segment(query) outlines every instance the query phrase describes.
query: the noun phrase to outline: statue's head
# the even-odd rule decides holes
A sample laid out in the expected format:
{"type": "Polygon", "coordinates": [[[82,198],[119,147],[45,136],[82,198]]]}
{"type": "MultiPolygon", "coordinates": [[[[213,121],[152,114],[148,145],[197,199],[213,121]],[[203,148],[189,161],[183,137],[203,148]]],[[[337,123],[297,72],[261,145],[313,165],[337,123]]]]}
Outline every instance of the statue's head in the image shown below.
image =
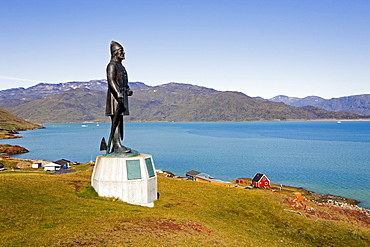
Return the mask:
{"type": "Polygon", "coordinates": [[[114,41],[112,41],[110,45],[111,56],[112,58],[117,56],[120,59],[124,60],[125,58],[125,52],[123,47],[118,43],[114,41]]]}

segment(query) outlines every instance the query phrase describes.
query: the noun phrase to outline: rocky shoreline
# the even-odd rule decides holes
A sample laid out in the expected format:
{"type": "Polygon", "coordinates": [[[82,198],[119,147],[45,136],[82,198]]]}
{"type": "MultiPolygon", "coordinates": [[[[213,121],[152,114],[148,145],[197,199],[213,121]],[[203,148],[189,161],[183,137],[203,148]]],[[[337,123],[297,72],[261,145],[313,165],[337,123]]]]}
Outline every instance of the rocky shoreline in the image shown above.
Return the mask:
{"type": "Polygon", "coordinates": [[[12,130],[7,131],[7,132],[4,137],[3,139],[10,139],[21,138],[21,136],[16,136],[19,134],[18,130],[14,129],[12,130]]]}
{"type": "Polygon", "coordinates": [[[312,191],[307,190],[303,188],[298,188],[304,191],[307,196],[312,197],[311,200],[316,202],[319,203],[333,203],[335,202],[340,204],[357,205],[361,202],[360,201],[339,196],[328,194],[323,195],[321,194],[316,193],[312,191]]]}
{"type": "Polygon", "coordinates": [[[29,152],[30,151],[25,148],[17,145],[1,144],[0,147],[0,153],[3,154],[9,155],[20,154],[29,152]]]}
{"type": "MultiPolygon", "coordinates": [[[[310,198],[311,201],[319,205],[338,207],[345,209],[356,210],[364,212],[369,218],[370,216],[370,209],[363,208],[357,205],[361,202],[360,201],[343,197],[329,194],[322,195],[302,188],[298,188],[306,191],[306,195],[313,197],[314,198],[310,198]]],[[[370,220],[369,223],[370,225],[370,220]]]]}
{"type": "Polygon", "coordinates": [[[22,136],[19,136],[19,131],[24,131],[38,129],[44,129],[45,127],[41,125],[36,126],[38,127],[26,128],[14,128],[10,130],[8,129],[0,129],[0,139],[9,139],[22,138],[22,136]]]}

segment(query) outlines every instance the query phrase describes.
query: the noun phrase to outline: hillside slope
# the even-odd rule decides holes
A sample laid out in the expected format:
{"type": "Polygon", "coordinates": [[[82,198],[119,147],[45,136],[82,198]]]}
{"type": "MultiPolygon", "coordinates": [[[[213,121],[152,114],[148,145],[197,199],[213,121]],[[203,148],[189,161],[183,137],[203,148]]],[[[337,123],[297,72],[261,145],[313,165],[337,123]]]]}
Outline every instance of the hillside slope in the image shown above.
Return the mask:
{"type": "Polygon", "coordinates": [[[9,109],[12,112],[30,121],[42,123],[57,123],[80,122],[84,122],[88,121],[92,122],[96,121],[100,122],[109,120],[104,116],[105,98],[107,92],[91,90],[84,88],[74,89],[51,96],[20,105],[9,109]]]}
{"type": "Polygon", "coordinates": [[[352,220],[338,220],[339,215],[325,207],[314,207],[314,213],[309,213],[299,209],[300,214],[287,211],[292,209],[286,202],[288,197],[261,190],[249,190],[226,187],[204,183],[158,177],[158,188],[161,196],[152,209],[120,202],[113,198],[99,198],[90,187],[91,172],[78,172],[62,175],[36,174],[38,173],[1,173],[0,188],[0,221],[1,227],[0,242],[5,246],[296,246],[300,247],[315,246],[368,246],[370,235],[369,228],[358,223],[349,216],[352,220]]]}
{"type": "Polygon", "coordinates": [[[35,129],[39,128],[43,128],[43,126],[29,122],[1,108],[0,109],[0,138],[15,138],[17,137],[13,134],[17,134],[19,130],[20,131],[35,129]]]}

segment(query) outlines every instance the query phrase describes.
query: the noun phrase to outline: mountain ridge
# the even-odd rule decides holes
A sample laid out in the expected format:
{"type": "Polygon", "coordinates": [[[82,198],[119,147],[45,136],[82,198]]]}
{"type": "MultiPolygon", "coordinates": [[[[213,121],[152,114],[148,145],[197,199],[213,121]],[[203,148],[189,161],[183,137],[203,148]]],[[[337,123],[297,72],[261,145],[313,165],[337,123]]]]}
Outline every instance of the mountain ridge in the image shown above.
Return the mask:
{"type": "MultiPolygon", "coordinates": [[[[0,107],[7,109],[13,107],[36,100],[41,99],[64,92],[74,89],[84,88],[89,89],[95,91],[107,91],[108,85],[106,79],[100,80],[92,80],[85,82],[81,82],[77,81],[60,83],[55,84],[53,83],[40,83],[30,87],[26,88],[21,87],[17,88],[13,88],[0,91],[0,107]]],[[[145,88],[149,86],[141,82],[130,82],[130,87],[133,89],[145,88]]]]}
{"type": "MultiPolygon", "coordinates": [[[[172,82],[156,86],[149,86],[141,82],[128,82],[134,92],[133,96],[129,98],[131,114],[125,118],[125,121],[227,121],[254,121],[277,120],[296,120],[329,119],[351,119],[368,118],[368,116],[362,116],[353,113],[331,112],[315,107],[296,107],[280,102],[276,102],[259,98],[253,98],[243,93],[234,91],[218,91],[214,89],[190,84],[172,82]]],[[[106,92],[108,87],[106,80],[93,80],[86,82],[71,82],[55,84],[40,83],[29,88],[17,88],[0,91],[0,107],[5,109],[29,121],[41,123],[72,122],[106,122],[110,120],[105,115],[106,92]]],[[[281,98],[286,99],[287,95],[281,98]]]]}
{"type": "Polygon", "coordinates": [[[291,97],[284,95],[279,95],[267,100],[275,102],[282,102],[288,105],[299,107],[306,106],[315,106],[324,109],[328,111],[343,112],[349,112],[358,114],[363,115],[370,115],[370,94],[362,94],[358,95],[355,95],[336,98],[326,99],[316,96],[309,96],[302,98],[295,97],[291,97]]]}
{"type": "MultiPolygon", "coordinates": [[[[352,113],[330,112],[321,109],[309,107],[305,108],[290,106],[280,102],[275,102],[253,98],[241,92],[229,91],[218,91],[214,89],[195,85],[172,82],[156,86],[148,86],[143,83],[129,84],[135,93],[129,98],[131,114],[125,118],[125,121],[190,121],[254,121],[277,120],[305,120],[333,118],[338,119],[351,119],[368,118],[352,113]]],[[[102,80],[98,82],[92,80],[88,83],[98,83],[94,90],[82,83],[80,87],[76,87],[76,83],[67,84],[69,91],[64,86],[63,90],[54,85],[38,84],[39,88],[43,97],[39,96],[34,100],[17,104],[11,104],[4,99],[0,100],[0,107],[8,103],[8,110],[21,117],[33,122],[61,122],[106,122],[110,120],[105,115],[106,92],[107,88],[106,81],[102,80]],[[57,87],[51,91],[50,87],[57,87]]],[[[33,95],[37,96],[37,90],[31,88],[33,95]]]]}

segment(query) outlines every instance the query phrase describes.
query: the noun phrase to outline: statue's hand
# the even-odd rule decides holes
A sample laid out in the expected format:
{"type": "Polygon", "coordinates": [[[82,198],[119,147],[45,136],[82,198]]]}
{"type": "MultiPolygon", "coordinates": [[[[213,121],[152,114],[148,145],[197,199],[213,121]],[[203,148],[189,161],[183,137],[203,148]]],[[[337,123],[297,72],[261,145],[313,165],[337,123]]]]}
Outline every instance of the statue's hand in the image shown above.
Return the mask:
{"type": "Polygon", "coordinates": [[[132,96],[133,95],[133,91],[131,89],[127,89],[126,94],[127,92],[127,96],[132,96]]]}
{"type": "Polygon", "coordinates": [[[119,98],[117,99],[118,103],[119,104],[123,104],[124,103],[123,98],[119,98]]]}

